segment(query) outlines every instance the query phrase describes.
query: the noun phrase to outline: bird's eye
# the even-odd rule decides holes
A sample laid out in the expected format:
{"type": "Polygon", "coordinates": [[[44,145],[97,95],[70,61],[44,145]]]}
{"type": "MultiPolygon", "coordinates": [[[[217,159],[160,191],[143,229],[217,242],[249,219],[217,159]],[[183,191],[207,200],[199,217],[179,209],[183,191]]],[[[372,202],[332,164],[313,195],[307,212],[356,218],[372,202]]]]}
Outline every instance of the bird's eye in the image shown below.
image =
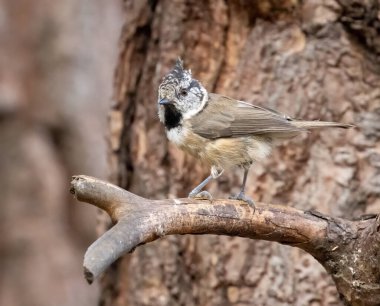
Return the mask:
{"type": "Polygon", "coordinates": [[[185,96],[187,96],[188,92],[186,89],[181,89],[180,91],[180,95],[185,96]]]}

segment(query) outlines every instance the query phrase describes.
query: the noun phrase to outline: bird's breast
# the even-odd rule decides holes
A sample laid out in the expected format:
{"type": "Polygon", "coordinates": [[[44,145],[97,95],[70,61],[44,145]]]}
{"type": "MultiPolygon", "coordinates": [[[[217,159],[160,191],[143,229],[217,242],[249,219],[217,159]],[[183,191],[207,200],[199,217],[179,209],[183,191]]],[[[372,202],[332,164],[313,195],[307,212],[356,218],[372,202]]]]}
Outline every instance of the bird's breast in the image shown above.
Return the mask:
{"type": "Polygon", "coordinates": [[[182,150],[198,158],[201,158],[201,155],[205,148],[207,140],[192,132],[190,128],[181,125],[177,127],[166,131],[168,139],[182,150]]]}
{"type": "Polygon", "coordinates": [[[169,129],[166,130],[166,133],[169,140],[178,146],[180,146],[184,143],[187,132],[186,131],[182,126],[177,126],[177,127],[169,129]]]}

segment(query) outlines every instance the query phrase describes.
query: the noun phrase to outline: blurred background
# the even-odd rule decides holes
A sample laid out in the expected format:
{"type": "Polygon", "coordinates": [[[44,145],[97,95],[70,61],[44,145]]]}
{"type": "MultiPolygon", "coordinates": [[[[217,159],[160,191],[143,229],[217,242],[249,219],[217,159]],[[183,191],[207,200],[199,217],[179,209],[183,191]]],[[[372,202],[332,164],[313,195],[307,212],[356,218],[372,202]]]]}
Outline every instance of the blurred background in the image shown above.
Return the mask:
{"type": "Polygon", "coordinates": [[[91,207],[76,204],[68,191],[70,179],[73,174],[83,173],[107,179],[107,117],[112,96],[112,81],[116,63],[118,44],[123,18],[121,1],[83,0],[50,1],[46,0],[0,0],[0,7],[0,233],[0,305],[96,305],[98,294],[97,286],[89,286],[84,282],[82,274],[82,260],[85,249],[95,238],[96,210],[91,207]]]}
{"type": "MultiPolygon", "coordinates": [[[[162,125],[157,120],[156,93],[161,79],[179,56],[208,90],[279,110],[297,118],[340,121],[358,126],[348,131],[332,130],[308,133],[279,146],[268,161],[254,166],[249,175],[247,193],[257,201],[292,206],[305,210],[315,209],[323,213],[351,219],[365,213],[378,213],[380,209],[380,5],[377,0],[360,1],[348,0],[209,0],[205,1],[183,0],[63,0],[0,0],[0,205],[0,305],[22,306],[72,305],[145,306],[298,305],[322,306],[342,305],[332,279],[311,256],[300,250],[270,242],[218,236],[171,236],[138,248],[118,261],[92,287],[86,284],[82,275],[82,259],[86,248],[107,225],[108,220],[88,205],[76,203],[68,191],[72,174],[86,174],[109,180],[139,195],[150,198],[183,197],[210,171],[168,143],[162,125]]],[[[242,177],[241,171],[237,170],[225,174],[207,188],[217,197],[225,197],[238,190],[242,177]]]]}

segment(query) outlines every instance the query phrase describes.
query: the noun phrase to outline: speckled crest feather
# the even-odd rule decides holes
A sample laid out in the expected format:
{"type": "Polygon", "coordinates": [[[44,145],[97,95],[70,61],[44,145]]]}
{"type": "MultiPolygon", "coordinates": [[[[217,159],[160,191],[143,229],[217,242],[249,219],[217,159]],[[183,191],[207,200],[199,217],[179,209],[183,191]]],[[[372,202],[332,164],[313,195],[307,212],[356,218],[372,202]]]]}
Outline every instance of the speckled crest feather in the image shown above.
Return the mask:
{"type": "Polygon", "coordinates": [[[183,65],[183,61],[179,58],[178,58],[173,68],[164,78],[160,86],[160,87],[171,84],[175,86],[180,86],[181,84],[182,83],[187,81],[188,83],[191,79],[191,71],[187,70],[184,69],[183,65]]]}

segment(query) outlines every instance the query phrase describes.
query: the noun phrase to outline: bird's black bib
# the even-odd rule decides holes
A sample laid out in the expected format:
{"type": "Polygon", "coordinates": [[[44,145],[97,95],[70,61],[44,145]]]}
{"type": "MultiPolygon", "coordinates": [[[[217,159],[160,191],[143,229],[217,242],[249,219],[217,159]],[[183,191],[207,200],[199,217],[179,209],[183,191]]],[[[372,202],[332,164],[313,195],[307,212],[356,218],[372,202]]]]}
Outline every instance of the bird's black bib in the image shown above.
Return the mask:
{"type": "Polygon", "coordinates": [[[174,105],[170,104],[169,105],[165,105],[165,121],[164,123],[166,128],[169,130],[173,128],[175,128],[179,126],[182,118],[182,114],[176,109],[174,105]]]}

